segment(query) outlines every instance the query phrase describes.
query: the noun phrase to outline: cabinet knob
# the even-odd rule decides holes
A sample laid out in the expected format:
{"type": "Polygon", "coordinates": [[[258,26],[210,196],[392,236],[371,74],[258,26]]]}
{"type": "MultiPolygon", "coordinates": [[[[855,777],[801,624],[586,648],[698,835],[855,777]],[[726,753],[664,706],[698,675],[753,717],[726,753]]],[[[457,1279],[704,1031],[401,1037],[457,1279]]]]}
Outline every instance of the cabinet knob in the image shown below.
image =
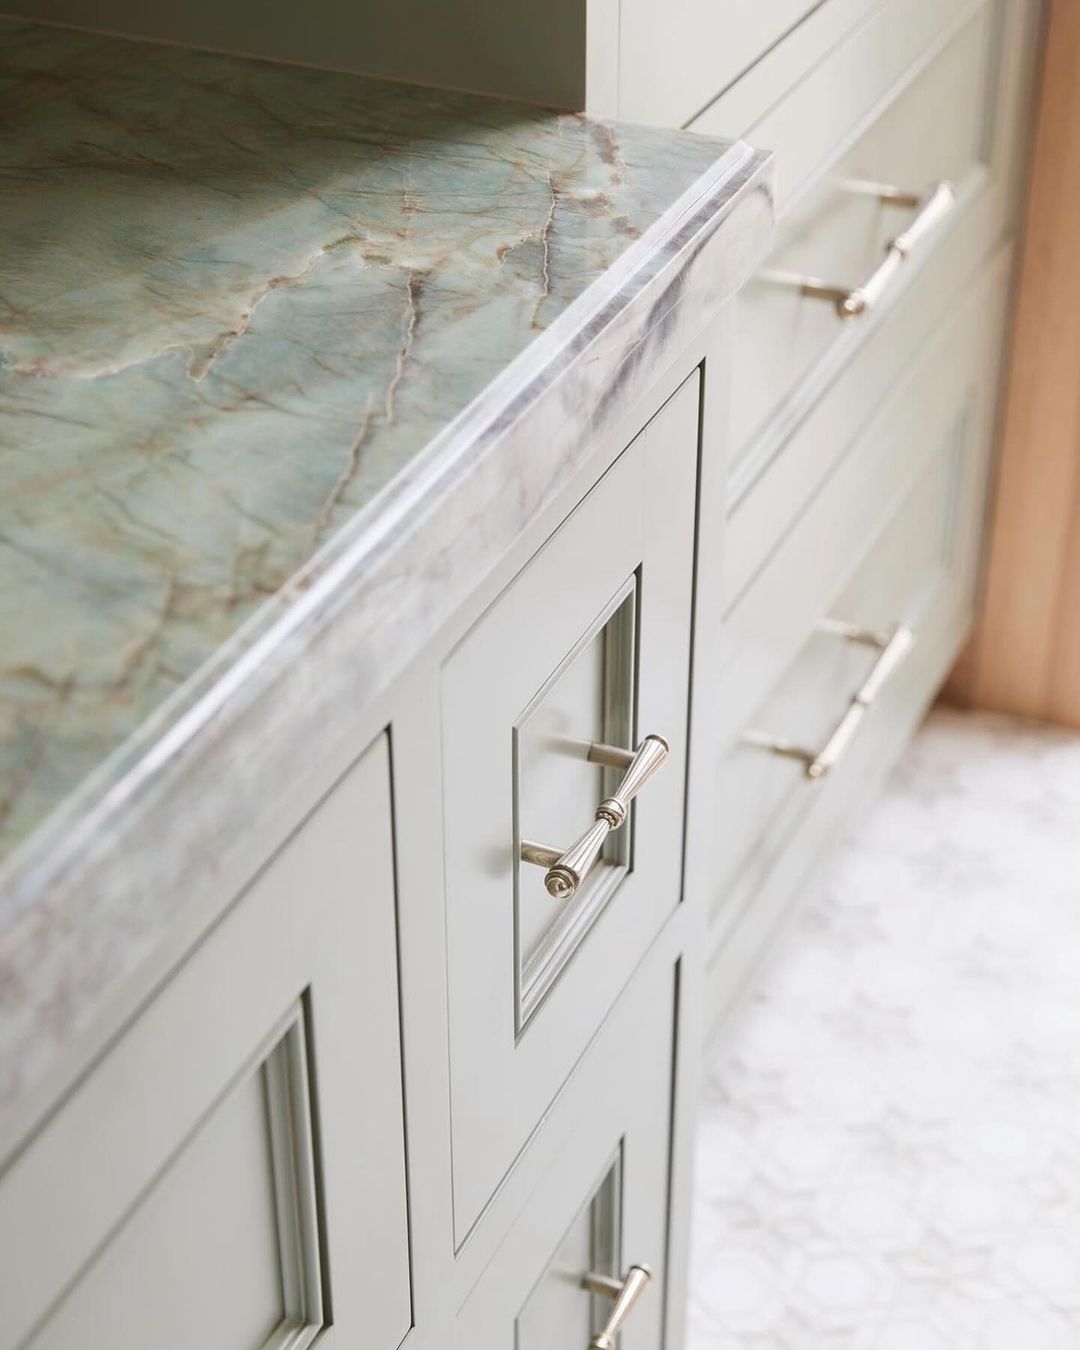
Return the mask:
{"type": "Polygon", "coordinates": [[[591,762],[625,769],[624,776],[615,793],[598,804],[593,822],[565,851],[525,840],[521,842],[520,854],[522,861],[546,868],[545,887],[553,898],[566,899],[576,892],[595,863],[609,834],[623,825],[629,814],[630,803],[668,758],[670,752],[668,743],[662,736],[650,733],[633,752],[595,743],[591,746],[588,757],[591,762]]]}

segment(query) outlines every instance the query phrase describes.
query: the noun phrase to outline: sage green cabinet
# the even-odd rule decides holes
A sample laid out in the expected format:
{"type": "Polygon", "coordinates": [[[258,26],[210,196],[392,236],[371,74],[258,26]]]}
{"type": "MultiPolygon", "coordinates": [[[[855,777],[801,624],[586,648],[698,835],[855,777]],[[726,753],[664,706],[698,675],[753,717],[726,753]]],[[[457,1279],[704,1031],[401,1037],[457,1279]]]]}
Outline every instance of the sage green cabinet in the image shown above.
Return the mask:
{"type": "Polygon", "coordinates": [[[285,1350],[321,1343],[395,1350],[411,1326],[411,1305],[388,752],[384,735],[336,786],[91,1072],[0,1176],[0,1345],[9,1350],[67,1350],[94,1345],[119,1350],[285,1350]]]}
{"type": "Polygon", "coordinates": [[[324,0],[300,14],[279,6],[141,8],[125,0],[23,0],[23,10],[117,27],[266,52],[586,105],[593,111],[746,137],[779,156],[781,226],[770,261],[691,349],[649,336],[656,370],[630,358],[618,378],[638,381],[633,419],[595,395],[596,461],[555,492],[457,614],[439,615],[422,652],[374,707],[343,707],[341,764],[371,743],[290,838],[264,824],[267,862],[194,949],[177,939],[175,967],[0,1172],[0,1349],[300,1350],[310,1344],[380,1350],[585,1350],[611,1305],[600,1289],[643,1262],[654,1275],[621,1335],[620,1350],[678,1350],[680,1320],[664,1302],[684,1281],[694,1068],[704,1021],[718,1023],[831,840],[894,762],[962,642],[974,604],[1037,5],[1034,0],[676,0],[562,0],[554,9],[404,0],[380,31],[387,43],[364,45],[365,16],[324,0]],[[791,276],[850,286],[870,272],[917,208],[868,190],[871,183],[923,196],[948,178],[956,200],[876,311],[848,321],[791,276]],[[528,844],[561,851],[586,830],[622,775],[610,747],[630,751],[655,732],[670,752],[576,889],[551,892],[528,844]],[[814,782],[796,751],[824,746],[881,658],[880,641],[903,624],[915,635],[836,765],[814,782]]]}

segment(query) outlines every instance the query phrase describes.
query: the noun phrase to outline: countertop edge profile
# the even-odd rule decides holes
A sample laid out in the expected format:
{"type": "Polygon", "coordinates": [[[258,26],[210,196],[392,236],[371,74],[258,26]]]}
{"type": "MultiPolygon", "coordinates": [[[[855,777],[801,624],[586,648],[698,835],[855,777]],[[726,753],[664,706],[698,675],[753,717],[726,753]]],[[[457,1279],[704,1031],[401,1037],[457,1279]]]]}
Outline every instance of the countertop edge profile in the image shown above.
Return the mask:
{"type": "Polygon", "coordinates": [[[353,707],[380,695],[589,456],[589,442],[628,397],[627,375],[699,332],[764,254],[772,218],[772,156],[737,141],[596,281],[222,647],[10,855],[0,870],[0,1005],[9,1004],[0,1026],[0,1143],[23,1127],[21,1107],[114,992],[165,938],[188,897],[229,872],[219,849],[275,780],[273,764],[299,743],[317,760],[319,735],[346,688],[353,707]],[[229,755],[240,739],[262,754],[229,755]],[[444,566],[452,542],[455,567],[444,566]]]}

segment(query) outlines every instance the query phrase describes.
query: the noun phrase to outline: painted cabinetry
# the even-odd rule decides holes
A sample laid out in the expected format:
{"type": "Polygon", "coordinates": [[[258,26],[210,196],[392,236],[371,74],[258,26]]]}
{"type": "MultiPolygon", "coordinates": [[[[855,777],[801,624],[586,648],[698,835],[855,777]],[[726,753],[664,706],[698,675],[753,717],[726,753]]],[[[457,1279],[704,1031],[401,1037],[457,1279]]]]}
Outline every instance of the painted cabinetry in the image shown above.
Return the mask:
{"type": "Polygon", "coordinates": [[[315,1341],[397,1347],[412,1323],[388,738],[381,736],[268,862],[217,927],[0,1175],[0,1341],[4,1346],[64,1350],[89,1343],[122,1347],[303,1347],[315,1341]]]}
{"type": "MultiPolygon", "coordinates": [[[[591,109],[751,138],[776,150],[780,179],[775,240],[764,207],[723,251],[703,225],[713,188],[694,177],[651,272],[640,239],[619,262],[602,303],[585,296],[535,342],[547,354],[570,331],[564,364],[537,362],[478,428],[439,507],[393,517],[356,571],[375,597],[367,629],[332,598],[309,602],[339,676],[340,697],[265,815],[252,810],[243,853],[209,870],[214,919],[183,933],[41,1094],[0,1169],[0,1350],[69,1350],[87,1344],[253,1350],[321,1344],[480,1350],[677,1349],[682,1339],[695,1080],[702,1049],[839,829],[888,771],[949,668],[974,614],[1037,6],[1000,0],[790,0],[773,6],[632,0],[580,0],[562,26],[525,15],[512,43],[503,10],[457,5],[458,38],[438,54],[433,27],[409,71],[468,85],[494,49],[518,53],[486,87],[550,92],[591,109]],[[417,651],[396,644],[402,619],[427,625],[417,651]],[[489,50],[460,40],[470,24],[502,34],[489,50]]],[[[355,14],[304,14],[319,50],[303,47],[290,17],[270,16],[265,51],[357,65],[355,14]]],[[[163,8],[153,32],[226,47],[235,15],[163,8]]],[[[498,258],[511,270],[530,247],[549,298],[559,195],[547,174],[548,219],[498,258]]],[[[385,406],[392,405],[422,317],[411,272],[385,406]]],[[[735,146],[728,177],[757,202],[771,197],[761,162],[735,146]]],[[[596,123],[612,192],[628,170],[596,123]]],[[[115,1],[110,26],[146,30],[149,20],[115,1]]],[[[57,1],[34,12],[74,20],[79,7],[57,1]]],[[[583,218],[605,207],[596,193],[573,199],[583,218]]],[[[270,713],[247,724],[251,736],[275,734],[270,713]]]]}

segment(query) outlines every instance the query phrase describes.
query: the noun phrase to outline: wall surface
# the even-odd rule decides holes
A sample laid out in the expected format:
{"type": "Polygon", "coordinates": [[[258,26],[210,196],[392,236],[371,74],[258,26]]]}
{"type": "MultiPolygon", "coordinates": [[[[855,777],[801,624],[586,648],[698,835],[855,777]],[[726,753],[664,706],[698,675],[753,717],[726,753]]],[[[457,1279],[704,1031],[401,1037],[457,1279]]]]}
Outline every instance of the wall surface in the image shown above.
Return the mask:
{"type": "Polygon", "coordinates": [[[390,5],[367,0],[309,0],[301,6],[278,0],[169,0],[147,5],[141,0],[10,0],[1,9],[13,15],[192,46],[506,96],[572,109],[584,107],[585,75],[585,8],[581,0],[515,0],[509,8],[491,0],[396,0],[390,5]]]}

